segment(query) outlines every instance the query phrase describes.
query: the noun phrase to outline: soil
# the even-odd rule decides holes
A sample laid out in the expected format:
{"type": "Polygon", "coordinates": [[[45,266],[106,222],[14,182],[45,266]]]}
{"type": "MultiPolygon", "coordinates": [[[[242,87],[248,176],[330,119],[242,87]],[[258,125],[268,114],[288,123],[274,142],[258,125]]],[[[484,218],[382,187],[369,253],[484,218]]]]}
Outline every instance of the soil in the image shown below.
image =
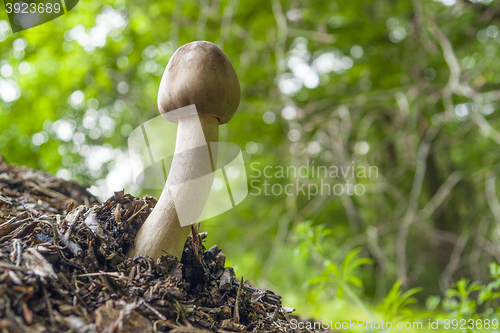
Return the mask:
{"type": "Polygon", "coordinates": [[[148,196],[140,198],[118,191],[102,205],[81,185],[59,179],[45,173],[27,168],[10,165],[0,158],[0,332],[177,332],[311,332],[307,330],[292,329],[289,314],[294,310],[282,305],[280,296],[269,290],[261,290],[236,277],[232,268],[225,266],[225,256],[217,245],[206,250],[202,243],[208,234],[196,232],[187,240],[181,262],[167,254],[155,261],[149,257],[130,258],[125,255],[133,243],[136,233],[156,204],[156,199],[148,196]]]}

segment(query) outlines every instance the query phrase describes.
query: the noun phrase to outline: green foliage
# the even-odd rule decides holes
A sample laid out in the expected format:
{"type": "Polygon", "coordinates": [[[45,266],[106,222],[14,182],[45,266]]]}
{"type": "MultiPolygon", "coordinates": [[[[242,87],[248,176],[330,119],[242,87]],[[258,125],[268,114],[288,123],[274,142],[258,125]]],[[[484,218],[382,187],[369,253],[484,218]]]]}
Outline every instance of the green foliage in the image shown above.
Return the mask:
{"type": "MultiPolygon", "coordinates": [[[[413,296],[425,290],[420,287],[413,288],[403,291],[401,280],[396,281],[380,303],[372,310],[372,306],[357,295],[351,287],[364,287],[359,268],[363,265],[373,263],[370,258],[358,258],[361,248],[356,248],[348,253],[340,265],[328,259],[324,259],[324,268],[319,276],[309,279],[308,284],[312,287],[311,292],[316,295],[311,299],[315,302],[321,301],[320,295],[328,295],[328,291],[333,288],[336,290],[336,300],[343,300],[346,292],[350,302],[354,303],[372,321],[398,323],[405,322],[414,323],[420,321],[424,323],[428,319],[433,321],[437,319],[439,324],[437,332],[459,332],[462,325],[469,332],[484,332],[487,324],[491,330],[495,322],[500,327],[500,306],[498,302],[500,295],[500,265],[496,263],[489,264],[491,282],[482,285],[478,282],[471,283],[468,279],[463,278],[458,281],[453,288],[446,290],[444,299],[438,296],[429,296],[424,304],[428,311],[423,311],[418,299],[413,296]]],[[[309,223],[305,223],[296,234],[299,242],[310,245],[309,257],[319,256],[325,258],[330,254],[318,250],[324,248],[317,245],[332,236],[321,226],[314,228],[309,223]]]]}
{"type": "Polygon", "coordinates": [[[463,278],[458,281],[453,288],[448,289],[443,300],[438,296],[429,296],[426,303],[426,308],[434,313],[434,317],[439,318],[444,332],[462,332],[461,325],[465,327],[465,331],[470,332],[484,332],[498,329],[500,326],[500,308],[498,302],[500,295],[500,266],[497,262],[489,264],[491,281],[484,284],[477,282],[471,282],[467,279],[463,278]],[[451,324],[446,330],[445,323],[451,324]],[[441,304],[441,309],[437,308],[441,304]],[[484,325],[490,325],[488,328],[484,325]]]}
{"type": "Polygon", "coordinates": [[[384,299],[383,303],[381,303],[379,307],[382,312],[384,316],[384,320],[392,322],[396,316],[401,316],[402,319],[415,319],[415,312],[407,306],[411,304],[417,303],[417,299],[411,296],[421,291],[424,288],[413,288],[403,293],[402,294],[401,287],[401,281],[397,280],[390,291],[384,299]]]}
{"type": "Polygon", "coordinates": [[[494,305],[498,311],[499,305],[496,299],[500,298],[500,265],[497,263],[491,263],[489,267],[490,269],[490,274],[493,279],[493,281],[482,287],[478,296],[478,304],[481,305],[485,304],[488,307],[494,305]]]}
{"type": "Polygon", "coordinates": [[[355,269],[364,264],[370,264],[374,261],[368,258],[355,258],[362,249],[355,249],[350,252],[343,261],[340,270],[335,263],[330,260],[325,260],[325,268],[322,275],[309,280],[309,284],[321,283],[337,285],[337,297],[341,299],[343,298],[344,290],[350,284],[357,287],[362,287],[363,283],[361,279],[354,274],[355,269]]]}
{"type": "Polygon", "coordinates": [[[455,319],[485,317],[493,313],[500,314],[500,308],[498,302],[500,295],[500,265],[497,263],[492,263],[489,265],[490,271],[490,275],[493,280],[488,283],[483,285],[478,282],[474,282],[470,283],[467,279],[461,278],[456,284],[456,288],[447,290],[446,297],[442,302],[443,309],[447,316],[455,319]]]}
{"type": "Polygon", "coordinates": [[[324,225],[313,227],[312,221],[305,221],[296,227],[294,234],[296,241],[299,245],[294,249],[295,254],[303,258],[308,256],[313,253],[323,255],[325,252],[324,246],[325,238],[333,234],[332,230],[326,229],[324,225]]]}
{"type": "Polygon", "coordinates": [[[466,279],[462,278],[462,279],[458,281],[456,285],[456,289],[449,289],[446,293],[446,297],[443,301],[443,308],[452,318],[457,319],[474,315],[477,313],[477,300],[471,299],[472,293],[481,290],[481,286],[476,282],[471,283],[466,279]]]}

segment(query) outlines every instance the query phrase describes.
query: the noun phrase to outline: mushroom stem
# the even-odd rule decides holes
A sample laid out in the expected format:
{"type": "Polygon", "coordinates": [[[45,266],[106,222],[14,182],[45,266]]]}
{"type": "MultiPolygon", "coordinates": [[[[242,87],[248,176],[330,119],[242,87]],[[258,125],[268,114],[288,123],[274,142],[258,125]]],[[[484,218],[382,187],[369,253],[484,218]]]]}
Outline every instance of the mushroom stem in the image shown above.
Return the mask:
{"type": "Polygon", "coordinates": [[[167,253],[171,254],[180,259],[182,255],[184,244],[191,230],[190,225],[197,221],[204,207],[212,185],[216,163],[216,154],[211,155],[210,142],[218,142],[218,131],[219,121],[215,116],[205,114],[182,117],[178,120],[178,124],[175,153],[167,180],[163,191],[154,209],[138,232],[135,241],[135,245],[128,254],[131,257],[139,255],[144,256],[149,256],[155,259],[167,253]],[[188,211],[188,218],[183,214],[188,211]],[[197,182],[189,182],[196,178],[197,182]]]}

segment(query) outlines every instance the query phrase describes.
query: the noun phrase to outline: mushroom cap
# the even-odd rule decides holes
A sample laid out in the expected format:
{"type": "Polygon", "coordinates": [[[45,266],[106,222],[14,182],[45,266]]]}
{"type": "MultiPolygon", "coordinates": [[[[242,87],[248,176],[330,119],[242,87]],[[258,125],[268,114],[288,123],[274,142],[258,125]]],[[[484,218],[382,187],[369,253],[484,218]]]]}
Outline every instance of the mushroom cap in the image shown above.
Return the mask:
{"type": "Polygon", "coordinates": [[[238,107],[240,100],[240,85],[235,70],[225,53],[215,44],[205,41],[196,41],[184,45],[177,49],[169,61],[162,77],[158,94],[158,107],[161,114],[170,121],[178,123],[178,113],[169,112],[180,108],[195,104],[198,114],[208,114],[219,118],[219,124],[225,124],[231,119],[238,107]]]}

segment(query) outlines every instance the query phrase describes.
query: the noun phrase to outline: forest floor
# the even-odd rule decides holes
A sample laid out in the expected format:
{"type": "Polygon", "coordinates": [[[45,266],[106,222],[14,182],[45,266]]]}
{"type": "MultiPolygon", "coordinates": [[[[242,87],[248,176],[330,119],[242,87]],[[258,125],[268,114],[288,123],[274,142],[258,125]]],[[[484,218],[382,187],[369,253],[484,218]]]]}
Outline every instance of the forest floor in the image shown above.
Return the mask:
{"type": "Polygon", "coordinates": [[[0,332],[79,332],[193,332],[311,332],[292,328],[290,321],[292,309],[282,305],[280,296],[270,290],[261,290],[236,277],[232,268],[225,266],[225,256],[216,245],[206,250],[202,243],[208,234],[196,232],[187,240],[181,262],[168,254],[155,261],[148,257],[129,258],[125,255],[133,243],[136,233],[156,203],[156,199],[148,196],[140,198],[119,191],[102,204],[82,186],[32,169],[10,165],[0,158],[0,332]]]}

